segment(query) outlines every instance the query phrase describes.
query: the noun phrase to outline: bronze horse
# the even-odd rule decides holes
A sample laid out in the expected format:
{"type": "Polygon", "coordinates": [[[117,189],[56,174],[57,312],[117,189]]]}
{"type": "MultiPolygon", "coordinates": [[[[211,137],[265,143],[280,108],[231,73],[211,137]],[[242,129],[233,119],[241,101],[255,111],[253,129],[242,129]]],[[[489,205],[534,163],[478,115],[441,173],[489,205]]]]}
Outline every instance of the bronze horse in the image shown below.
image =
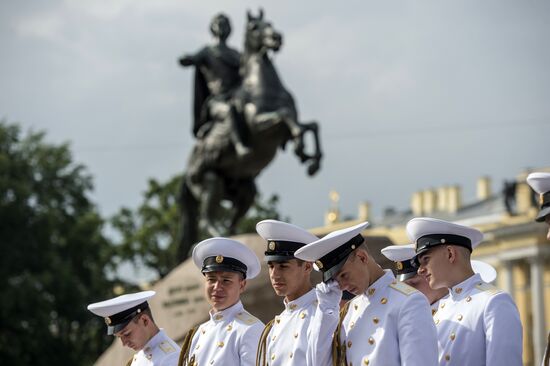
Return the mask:
{"type": "Polygon", "coordinates": [[[212,120],[207,123],[208,127],[202,138],[198,140],[191,154],[182,182],[180,203],[181,207],[181,237],[178,253],[179,259],[183,260],[187,258],[192,247],[198,239],[198,226],[203,226],[211,236],[229,235],[234,233],[237,223],[246,213],[254,201],[257,190],[254,180],[258,175],[273,159],[279,147],[283,149],[288,141],[292,140],[294,144],[294,152],[302,163],[308,164],[307,171],[309,175],[314,175],[319,169],[322,156],[318,132],[319,128],[317,122],[299,123],[293,96],[284,87],[270,58],[270,52],[277,52],[282,44],[282,35],[263,19],[263,13],[261,9],[258,17],[254,17],[248,11],[245,38],[245,47],[241,62],[241,83],[221,109],[219,100],[211,109],[217,111],[209,114],[212,120]],[[238,151],[231,136],[238,124],[246,127],[242,138],[246,141],[246,152],[238,151]],[[230,201],[232,205],[232,213],[228,222],[219,223],[218,218],[222,201],[230,201]],[[307,132],[313,136],[314,145],[312,154],[306,152],[304,139],[307,132]]]}

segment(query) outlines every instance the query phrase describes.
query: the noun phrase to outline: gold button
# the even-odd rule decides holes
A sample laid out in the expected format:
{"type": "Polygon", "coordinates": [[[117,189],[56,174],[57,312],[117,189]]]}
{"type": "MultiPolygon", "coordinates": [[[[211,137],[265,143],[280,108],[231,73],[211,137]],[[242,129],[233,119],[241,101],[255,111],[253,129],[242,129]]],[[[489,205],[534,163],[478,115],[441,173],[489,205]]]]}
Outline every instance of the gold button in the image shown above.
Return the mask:
{"type": "Polygon", "coordinates": [[[459,294],[462,292],[462,288],[456,288],[455,291],[458,295],[459,294]]]}
{"type": "Polygon", "coordinates": [[[363,362],[365,366],[366,365],[369,365],[370,362],[369,361],[366,357],[363,362]]]}
{"type": "Polygon", "coordinates": [[[358,309],[358,305],[356,304],[354,304],[355,311],[356,310],[358,309]]]}
{"type": "Polygon", "coordinates": [[[352,341],[348,341],[347,343],[347,347],[350,348],[351,348],[352,345],[352,341]]]}
{"type": "Polygon", "coordinates": [[[387,298],[383,297],[381,300],[381,304],[386,304],[387,302],[387,298]]]}
{"type": "Polygon", "coordinates": [[[276,319],[276,323],[280,323],[280,319],[276,319]]]}
{"type": "Polygon", "coordinates": [[[273,335],[272,337],[272,341],[274,341],[276,339],[276,335],[273,335]]]}
{"type": "Polygon", "coordinates": [[[210,364],[214,364],[214,360],[212,360],[211,359],[210,364]]]}
{"type": "Polygon", "coordinates": [[[453,333],[451,333],[450,337],[451,341],[454,341],[456,337],[456,335],[453,331],[453,333]]]}
{"type": "Polygon", "coordinates": [[[463,318],[463,315],[461,314],[459,314],[457,318],[460,322],[463,318]]]}
{"type": "Polygon", "coordinates": [[[466,302],[470,302],[472,300],[471,296],[469,296],[466,298],[466,302]]]}
{"type": "Polygon", "coordinates": [[[350,324],[350,329],[354,327],[355,323],[352,321],[350,324]]]}
{"type": "Polygon", "coordinates": [[[432,311],[432,317],[436,314],[437,310],[438,309],[434,309],[430,310],[432,311]]]}
{"type": "Polygon", "coordinates": [[[295,334],[294,332],[294,338],[297,338],[299,334],[297,331],[295,334]]]}
{"type": "Polygon", "coordinates": [[[444,308],[446,303],[442,303],[440,307],[443,308],[444,308]]]}
{"type": "Polygon", "coordinates": [[[199,343],[196,347],[196,350],[198,350],[200,346],[199,343]]]}
{"type": "Polygon", "coordinates": [[[290,306],[289,306],[291,310],[295,310],[297,306],[296,304],[290,304],[290,306]]]}
{"type": "Polygon", "coordinates": [[[231,324],[227,326],[227,331],[231,331],[232,329],[232,325],[231,324]]]}
{"type": "Polygon", "coordinates": [[[435,321],[434,321],[436,325],[439,324],[439,319],[435,319],[435,321]]]}
{"type": "Polygon", "coordinates": [[[368,342],[369,344],[373,345],[374,343],[375,342],[373,337],[369,337],[368,342]]]}
{"type": "Polygon", "coordinates": [[[446,354],[448,355],[445,355],[445,359],[446,361],[450,361],[450,355],[446,354]]]}
{"type": "Polygon", "coordinates": [[[223,315],[216,315],[214,319],[217,320],[219,320],[223,318],[223,315]]]}
{"type": "Polygon", "coordinates": [[[368,295],[371,296],[375,293],[375,288],[369,288],[368,291],[368,295]]]}
{"type": "Polygon", "coordinates": [[[301,313],[300,316],[301,319],[303,319],[307,316],[306,315],[305,313],[301,313]]]}
{"type": "Polygon", "coordinates": [[[273,353],[271,356],[271,360],[274,360],[275,359],[275,355],[273,353]]]}
{"type": "Polygon", "coordinates": [[[223,341],[219,341],[221,342],[218,342],[218,347],[220,347],[220,348],[224,346],[224,342],[223,341]]]}
{"type": "Polygon", "coordinates": [[[291,352],[289,356],[291,358],[293,358],[293,353],[291,352]]]}
{"type": "Polygon", "coordinates": [[[373,317],[373,322],[376,324],[380,323],[379,322],[379,318],[377,317],[373,317]]]}
{"type": "Polygon", "coordinates": [[[203,328],[201,331],[202,334],[205,334],[205,330],[203,328]]]}

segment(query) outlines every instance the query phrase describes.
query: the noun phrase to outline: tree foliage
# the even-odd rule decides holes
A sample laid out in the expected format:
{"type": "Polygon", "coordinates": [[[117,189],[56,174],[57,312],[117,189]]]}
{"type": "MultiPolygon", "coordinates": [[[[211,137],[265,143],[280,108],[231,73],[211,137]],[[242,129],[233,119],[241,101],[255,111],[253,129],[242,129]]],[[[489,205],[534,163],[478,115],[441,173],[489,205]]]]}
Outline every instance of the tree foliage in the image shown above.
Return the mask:
{"type": "MultiPolygon", "coordinates": [[[[172,269],[178,265],[177,252],[180,218],[178,203],[178,198],[181,181],[181,175],[176,175],[163,184],[153,179],[149,180],[147,189],[144,195],[144,202],[134,211],[127,208],[121,209],[118,214],[114,216],[111,223],[120,235],[121,239],[119,245],[123,258],[130,260],[137,265],[144,265],[161,277],[165,276],[172,269]]],[[[258,195],[255,202],[247,214],[240,222],[237,228],[236,234],[255,232],[255,226],[258,221],[269,218],[278,220],[279,216],[277,210],[278,196],[274,195],[264,202],[260,201],[262,196],[258,195]]],[[[220,220],[228,219],[230,212],[230,208],[222,208],[220,220]]],[[[202,230],[200,234],[200,240],[208,238],[209,234],[202,230]]]]}
{"type": "Polygon", "coordinates": [[[44,142],[44,134],[31,132],[23,136],[19,126],[0,121],[0,243],[2,250],[0,270],[0,291],[2,298],[0,305],[0,358],[5,365],[52,365],[56,364],[87,365],[92,363],[111,340],[104,335],[104,325],[99,317],[94,316],[85,308],[88,303],[111,297],[116,281],[108,279],[107,273],[115,273],[114,255],[115,249],[102,233],[104,223],[88,196],[92,189],[92,179],[83,166],[74,163],[68,145],[55,145],[44,142]]]}

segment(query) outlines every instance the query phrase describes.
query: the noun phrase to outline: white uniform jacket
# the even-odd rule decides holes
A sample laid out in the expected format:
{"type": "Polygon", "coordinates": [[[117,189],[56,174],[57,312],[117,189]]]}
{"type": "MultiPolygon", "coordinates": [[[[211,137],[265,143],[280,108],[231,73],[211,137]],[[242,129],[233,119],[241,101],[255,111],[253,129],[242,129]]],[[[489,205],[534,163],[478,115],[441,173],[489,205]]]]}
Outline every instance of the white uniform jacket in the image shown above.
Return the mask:
{"type": "Polygon", "coordinates": [[[441,300],[439,304],[439,309],[435,315],[434,320],[438,332],[439,348],[439,364],[449,366],[453,365],[484,366],[522,366],[522,328],[517,308],[510,295],[482,281],[479,274],[476,274],[450,289],[450,296],[441,300]]]}
{"type": "MultiPolygon", "coordinates": [[[[437,337],[430,306],[425,296],[414,288],[396,280],[391,271],[387,270],[385,274],[370,286],[366,292],[350,300],[348,310],[343,320],[340,335],[341,346],[345,348],[347,365],[394,366],[422,366],[437,365],[437,337]]],[[[308,355],[316,366],[332,365],[331,343],[333,334],[338,322],[338,314],[328,311],[324,313],[318,308],[314,321],[310,351],[308,355]]]]}
{"type": "Polygon", "coordinates": [[[180,348],[172,339],[168,337],[162,329],[153,337],[152,337],[140,351],[134,355],[130,365],[135,366],[177,366],[180,352],[180,348]]]}
{"type": "Polygon", "coordinates": [[[257,348],[258,344],[264,325],[261,321],[244,310],[242,303],[239,301],[234,305],[222,311],[214,313],[210,311],[210,320],[200,325],[198,329],[193,337],[189,353],[189,365],[196,365],[205,366],[212,365],[222,365],[226,366],[235,365],[251,366],[255,365],[257,348]]]}
{"type": "Polygon", "coordinates": [[[306,355],[310,333],[310,325],[317,308],[317,301],[315,289],[313,289],[296,300],[286,303],[285,301],[285,310],[279,315],[275,317],[272,327],[266,339],[266,363],[270,366],[302,366],[307,365],[306,359],[306,355]]]}

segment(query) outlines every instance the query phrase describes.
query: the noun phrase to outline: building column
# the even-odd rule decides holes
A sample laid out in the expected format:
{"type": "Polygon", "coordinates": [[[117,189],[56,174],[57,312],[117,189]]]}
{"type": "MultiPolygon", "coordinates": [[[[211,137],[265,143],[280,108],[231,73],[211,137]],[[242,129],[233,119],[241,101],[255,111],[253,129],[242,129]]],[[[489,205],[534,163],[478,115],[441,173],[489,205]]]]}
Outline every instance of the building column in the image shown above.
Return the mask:
{"type": "Polygon", "coordinates": [[[513,262],[510,260],[505,260],[507,261],[503,261],[504,277],[503,282],[501,282],[504,287],[504,290],[509,293],[512,297],[514,299],[515,299],[514,288],[513,267],[513,262]]]}
{"type": "Polygon", "coordinates": [[[530,258],[531,295],[532,303],[532,315],[533,319],[532,323],[533,329],[533,338],[534,364],[540,366],[542,359],[546,344],[546,331],[545,314],[544,297],[543,274],[542,259],[538,256],[530,258]]]}

